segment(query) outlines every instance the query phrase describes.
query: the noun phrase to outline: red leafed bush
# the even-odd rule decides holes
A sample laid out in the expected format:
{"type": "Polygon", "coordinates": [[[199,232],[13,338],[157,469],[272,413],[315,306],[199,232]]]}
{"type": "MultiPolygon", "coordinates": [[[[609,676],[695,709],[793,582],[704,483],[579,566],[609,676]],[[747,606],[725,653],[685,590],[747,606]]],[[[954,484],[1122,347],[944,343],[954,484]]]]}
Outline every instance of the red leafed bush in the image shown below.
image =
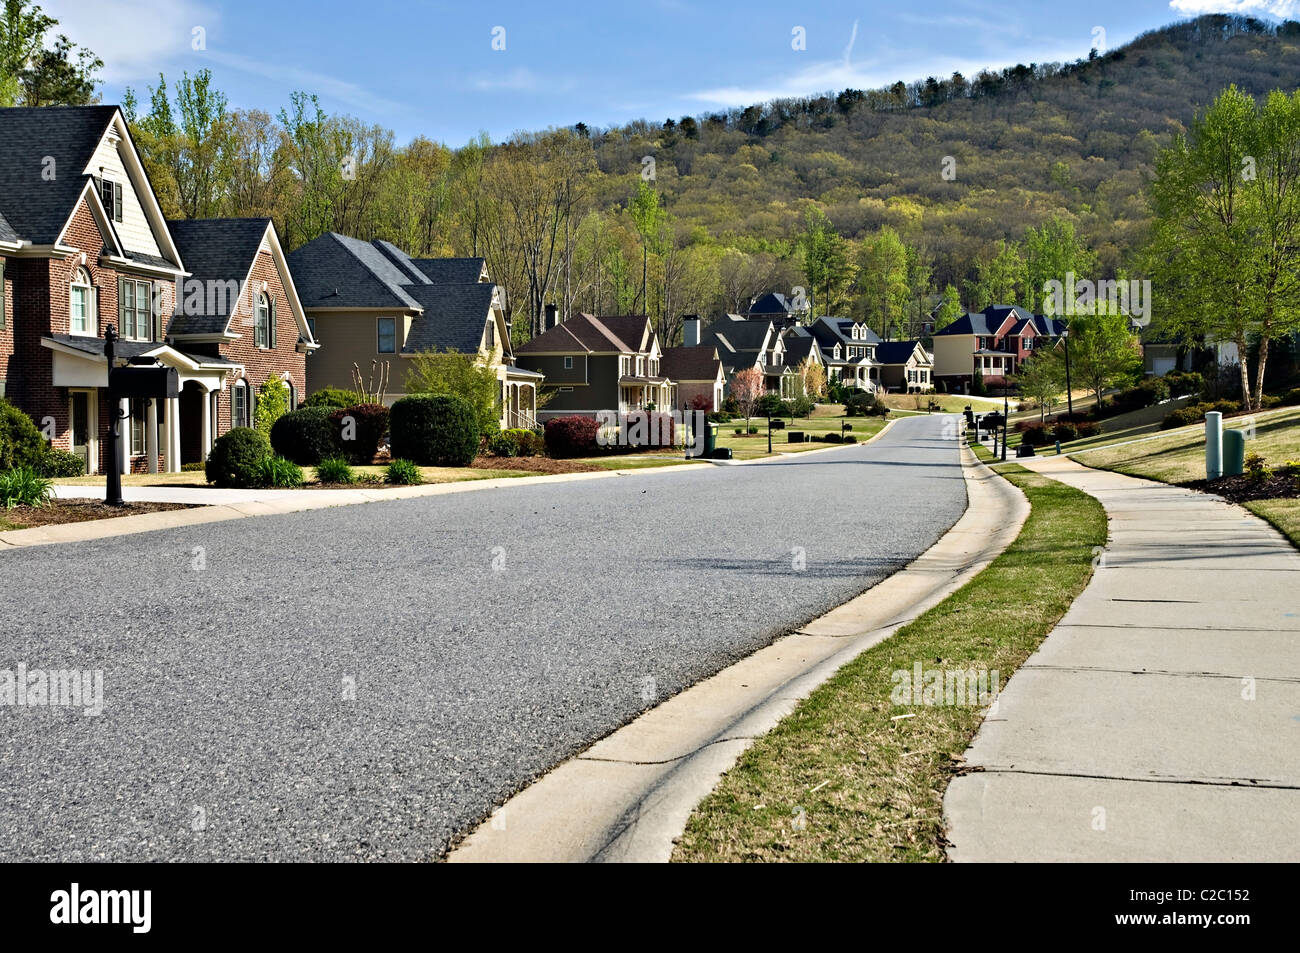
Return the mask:
{"type": "Polygon", "coordinates": [[[597,442],[599,423],[595,418],[576,416],[555,417],[545,423],[545,443],[549,455],[554,458],[569,458],[594,455],[600,451],[597,442]]]}
{"type": "Polygon", "coordinates": [[[329,416],[334,429],[335,438],[342,453],[350,462],[359,465],[368,465],[372,463],[381,442],[388,432],[390,412],[388,408],[380,404],[365,403],[333,411],[329,416]]]}

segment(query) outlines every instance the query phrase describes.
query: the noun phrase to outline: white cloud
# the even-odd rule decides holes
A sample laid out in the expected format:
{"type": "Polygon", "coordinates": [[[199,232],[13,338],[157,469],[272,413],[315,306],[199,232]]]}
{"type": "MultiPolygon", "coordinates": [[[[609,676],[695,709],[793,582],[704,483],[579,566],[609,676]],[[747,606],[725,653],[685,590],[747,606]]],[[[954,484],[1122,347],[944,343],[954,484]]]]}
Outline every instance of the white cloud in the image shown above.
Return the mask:
{"type": "Polygon", "coordinates": [[[212,63],[283,84],[285,94],[291,90],[299,90],[320,95],[323,99],[337,101],[365,113],[393,114],[405,110],[404,104],[370,92],[363,87],[331,76],[275,60],[210,49],[206,56],[212,63]]]}
{"type": "Polygon", "coordinates": [[[211,38],[221,19],[216,11],[195,0],[41,0],[40,7],[60,22],[53,32],[65,34],[75,42],[93,51],[105,64],[102,74],[105,81],[119,85],[156,79],[158,73],[174,65],[183,67],[201,54],[191,49],[192,30],[201,26],[211,38]]]}
{"type": "Polygon", "coordinates": [[[517,67],[509,71],[477,76],[470,81],[470,86],[479,91],[488,92],[507,91],[537,93],[551,93],[566,92],[572,89],[574,85],[573,81],[549,75],[544,76],[527,67],[517,67]]]}
{"type": "Polygon", "coordinates": [[[1300,9],[1300,0],[1170,0],[1169,8],[1178,13],[1189,16],[1196,16],[1213,13],[1248,15],[1268,15],[1284,19],[1289,18],[1300,9]]]}

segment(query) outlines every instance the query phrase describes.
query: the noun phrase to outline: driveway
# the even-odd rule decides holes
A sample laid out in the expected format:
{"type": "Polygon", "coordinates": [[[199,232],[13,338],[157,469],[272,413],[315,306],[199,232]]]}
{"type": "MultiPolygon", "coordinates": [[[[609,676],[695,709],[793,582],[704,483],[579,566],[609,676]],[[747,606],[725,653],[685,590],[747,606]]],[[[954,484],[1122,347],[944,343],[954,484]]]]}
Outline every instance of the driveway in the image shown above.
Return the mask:
{"type": "Polygon", "coordinates": [[[924,551],[961,515],[966,501],[956,441],[942,438],[942,416],[905,418],[870,445],[741,466],[644,473],[599,481],[512,485],[479,491],[192,526],[121,538],[0,553],[0,597],[7,647],[0,669],[103,671],[103,712],[92,718],[71,707],[0,706],[0,857],[9,860],[427,860],[521,786],[651,706],[868,588],[924,551]]]}

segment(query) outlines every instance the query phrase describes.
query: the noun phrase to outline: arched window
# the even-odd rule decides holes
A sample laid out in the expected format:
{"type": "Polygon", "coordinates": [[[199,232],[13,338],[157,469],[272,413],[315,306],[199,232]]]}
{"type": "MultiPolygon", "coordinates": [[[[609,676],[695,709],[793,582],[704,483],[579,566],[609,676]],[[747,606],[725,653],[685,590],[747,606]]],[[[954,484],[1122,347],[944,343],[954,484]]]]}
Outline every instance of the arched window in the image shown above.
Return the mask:
{"type": "Polygon", "coordinates": [[[260,293],[255,304],[254,326],[255,346],[263,348],[270,347],[270,308],[266,293],[260,293]]]}
{"type": "Polygon", "coordinates": [[[69,300],[70,314],[70,334],[77,335],[98,336],[97,308],[95,297],[95,290],[91,283],[91,277],[85,268],[78,268],[71,283],[69,300]]]}

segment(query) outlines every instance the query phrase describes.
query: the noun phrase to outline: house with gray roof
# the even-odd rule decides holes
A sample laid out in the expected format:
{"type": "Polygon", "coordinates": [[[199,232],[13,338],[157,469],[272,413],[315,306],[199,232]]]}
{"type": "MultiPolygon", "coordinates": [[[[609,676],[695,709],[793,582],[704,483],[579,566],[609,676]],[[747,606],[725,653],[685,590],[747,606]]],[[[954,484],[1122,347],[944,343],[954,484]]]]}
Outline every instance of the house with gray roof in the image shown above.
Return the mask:
{"type": "Polygon", "coordinates": [[[880,383],[890,392],[914,393],[926,393],[933,390],[933,359],[919,340],[881,342],[876,346],[874,360],[878,370],[880,383]]]}
{"type": "Polygon", "coordinates": [[[289,254],[289,265],[320,351],[309,364],[308,393],[330,387],[352,389],[354,367],[368,378],[373,365],[387,365],[389,385],[384,399],[390,403],[406,395],[412,360],[421,353],[453,351],[473,355],[496,375],[502,428],[536,426],[536,395],[544,375],[516,365],[499,288],[490,282],[482,258],[414,259],[389,241],[365,241],[330,231],[289,254]]]}
{"type": "Polygon", "coordinates": [[[651,409],[667,411],[679,408],[677,386],[662,365],[664,351],[647,316],[597,316],[580,312],[560,322],[554,311],[548,309],[546,329],[517,350],[519,365],[545,377],[549,398],[538,416],[542,420],[571,415],[594,416],[605,410],[622,413],[651,409]]]}
{"type": "Polygon", "coordinates": [[[817,340],[827,372],[828,381],[834,381],[847,388],[874,393],[881,385],[878,366],[873,358],[881,339],[867,324],[845,318],[820,316],[808,328],[809,333],[817,340]]]}
{"type": "Polygon", "coordinates": [[[952,393],[969,393],[976,373],[980,375],[987,386],[1001,387],[1009,385],[1009,378],[1017,372],[1019,365],[1037,350],[1055,345],[1066,327],[1062,320],[1035,314],[1019,306],[993,305],[981,311],[963,314],[933,335],[934,374],[936,382],[952,393]]]}
{"type": "Polygon", "coordinates": [[[256,389],[275,373],[297,394],[305,388],[305,355],[314,345],[269,220],[182,224],[166,222],[121,112],[115,106],[0,108],[0,392],[45,428],[54,447],[81,456],[89,471],[179,471],[183,463],[203,461],[214,440],[251,409],[256,389]],[[177,372],[181,390],[177,398],[126,401],[109,406],[103,336],[111,325],[118,334],[117,361],[151,359],[177,372]],[[118,414],[128,418],[118,458],[109,459],[109,427],[118,414]],[[271,336],[254,344],[257,327],[271,336]]]}

